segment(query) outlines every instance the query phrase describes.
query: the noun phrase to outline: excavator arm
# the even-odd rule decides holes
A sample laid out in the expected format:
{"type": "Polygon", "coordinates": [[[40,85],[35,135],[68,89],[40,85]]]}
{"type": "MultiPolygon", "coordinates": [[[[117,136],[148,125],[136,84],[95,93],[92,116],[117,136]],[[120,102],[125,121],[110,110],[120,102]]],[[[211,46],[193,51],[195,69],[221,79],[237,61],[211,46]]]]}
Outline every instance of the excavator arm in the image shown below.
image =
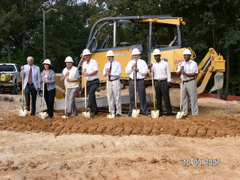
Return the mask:
{"type": "Polygon", "coordinates": [[[214,49],[212,48],[210,48],[208,52],[200,64],[199,63],[198,69],[199,73],[196,79],[196,82],[199,83],[202,78],[204,78],[203,79],[200,86],[198,86],[197,91],[198,94],[200,94],[204,91],[213,72],[216,72],[216,74],[214,77],[214,85],[210,91],[210,92],[214,91],[223,87],[223,82],[224,78],[223,74],[225,71],[225,60],[224,60],[222,55],[218,55],[214,49]]]}

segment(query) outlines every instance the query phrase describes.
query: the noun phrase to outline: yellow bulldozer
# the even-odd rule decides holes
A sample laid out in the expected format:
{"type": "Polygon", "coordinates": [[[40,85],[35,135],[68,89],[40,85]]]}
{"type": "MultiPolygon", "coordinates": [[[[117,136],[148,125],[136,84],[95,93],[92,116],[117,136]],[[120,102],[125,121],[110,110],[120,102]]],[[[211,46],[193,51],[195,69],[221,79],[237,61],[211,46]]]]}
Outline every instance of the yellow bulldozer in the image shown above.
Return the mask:
{"type": "MultiPolygon", "coordinates": [[[[122,88],[128,85],[129,77],[125,72],[127,64],[132,58],[131,53],[134,48],[138,48],[142,53],[143,59],[149,64],[154,61],[153,52],[156,48],[160,49],[162,54],[161,59],[169,63],[172,79],[171,83],[170,96],[172,107],[179,108],[180,106],[180,79],[176,75],[176,71],[179,63],[183,61],[183,52],[186,48],[183,33],[183,28],[185,24],[182,17],[173,17],[166,15],[148,15],[146,16],[109,17],[103,18],[97,21],[93,26],[91,30],[86,48],[92,52],[91,58],[96,60],[98,64],[100,78],[100,87],[105,87],[106,81],[106,77],[103,76],[103,72],[104,66],[107,61],[106,54],[108,50],[113,50],[115,56],[115,60],[121,63],[122,67],[122,76],[121,78],[122,88]],[[146,35],[147,36],[137,42],[118,42],[118,33],[125,24],[136,25],[141,27],[146,35]],[[101,45],[99,42],[99,37],[104,40],[101,45]],[[111,33],[106,34],[106,29],[111,33]]],[[[213,87],[210,92],[223,88],[223,83],[225,68],[225,61],[221,55],[217,54],[213,48],[210,48],[206,55],[200,63],[198,67],[199,73],[196,79],[198,86],[198,94],[203,93],[209,81],[212,74],[215,73],[213,87]]],[[[84,95],[84,84],[85,80],[82,75],[82,81],[79,96],[76,100],[76,104],[79,109],[84,107],[84,95]]],[[[60,74],[58,74],[56,83],[57,87],[57,99],[62,98],[64,93],[64,88],[63,83],[60,82],[60,74]]],[[[107,107],[108,105],[106,96],[96,98],[99,107],[107,107]]],[[[64,105],[64,100],[56,100],[56,109],[63,109],[64,105]]],[[[122,104],[129,103],[128,93],[127,95],[122,95],[122,104]]],[[[150,77],[146,76],[145,81],[146,86],[150,86],[151,82],[150,77]]],[[[81,55],[81,59],[77,66],[80,70],[84,59],[81,55]]],[[[152,99],[151,93],[147,93],[147,101],[151,103],[152,99]]],[[[193,54],[192,59],[196,58],[195,52],[190,48],[193,54]]]]}
{"type": "MultiPolygon", "coordinates": [[[[106,80],[102,73],[105,63],[107,63],[106,52],[111,49],[115,54],[115,60],[121,63],[122,67],[122,75],[121,80],[123,87],[128,84],[128,76],[125,71],[127,64],[132,58],[131,53],[134,48],[138,48],[142,53],[147,55],[146,61],[148,65],[154,61],[153,52],[156,48],[160,49],[162,54],[161,59],[169,63],[171,73],[172,81],[171,83],[170,96],[173,107],[179,107],[178,95],[179,91],[180,79],[176,75],[176,71],[179,63],[184,61],[182,53],[186,48],[183,33],[183,28],[185,24],[182,17],[173,17],[165,15],[150,15],[146,16],[138,16],[116,17],[109,17],[98,20],[92,27],[89,37],[87,47],[92,53],[92,59],[97,60],[99,67],[100,81],[103,86],[106,80]],[[123,26],[117,26],[120,24],[126,24],[126,23],[142,25],[148,31],[148,35],[145,39],[146,43],[140,42],[141,43],[123,42],[117,43],[118,28],[123,26]],[[98,40],[102,29],[106,28],[106,26],[110,26],[112,30],[112,34],[108,34],[102,44],[98,46],[98,40]],[[109,42],[112,38],[112,47],[108,47],[109,42]]],[[[210,48],[203,60],[201,62],[198,67],[199,73],[196,79],[198,86],[198,94],[202,94],[205,89],[213,72],[217,73],[214,78],[214,85],[210,92],[223,88],[223,83],[225,68],[225,61],[222,56],[217,54],[213,48],[210,48]]],[[[150,80],[146,76],[146,85],[150,84],[150,80]]],[[[193,54],[192,59],[196,58],[195,52],[190,48],[193,54]]],[[[80,68],[83,60],[83,57],[77,67],[80,68]]]]}

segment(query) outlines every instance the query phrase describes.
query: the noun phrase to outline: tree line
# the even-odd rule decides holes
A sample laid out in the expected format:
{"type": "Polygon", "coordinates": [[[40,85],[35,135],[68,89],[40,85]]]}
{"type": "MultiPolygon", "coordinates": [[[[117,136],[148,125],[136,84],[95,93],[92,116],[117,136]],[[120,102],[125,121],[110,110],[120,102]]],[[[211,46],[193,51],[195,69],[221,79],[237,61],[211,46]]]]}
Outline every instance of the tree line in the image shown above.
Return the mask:
{"type": "MultiPolygon", "coordinates": [[[[155,15],[162,15],[166,14],[176,17],[183,17],[186,22],[184,32],[186,47],[190,47],[196,52],[197,56],[196,62],[200,62],[211,46],[219,53],[223,55],[225,60],[227,60],[226,67],[229,73],[229,80],[225,74],[225,82],[229,81],[229,87],[224,87],[225,94],[229,92],[235,95],[240,95],[240,59],[240,47],[239,43],[240,39],[240,23],[239,19],[240,7],[240,1],[236,0],[213,0],[209,1],[191,0],[144,0],[140,1],[132,0],[90,0],[86,2],[79,0],[2,0],[0,8],[0,62],[13,62],[22,65],[26,62],[26,57],[30,55],[35,58],[35,63],[40,66],[43,61],[43,10],[47,11],[52,8],[58,11],[50,11],[46,14],[46,57],[53,61],[54,70],[59,73],[65,65],[63,62],[66,56],[72,56],[76,66],[80,59],[80,55],[82,51],[86,46],[91,27],[99,19],[105,17],[128,16],[155,15]]],[[[128,41],[129,37],[136,40],[142,39],[145,34],[139,28],[126,25],[121,31],[119,35],[121,42],[128,41]]],[[[99,41],[105,40],[100,37],[99,41]]]]}

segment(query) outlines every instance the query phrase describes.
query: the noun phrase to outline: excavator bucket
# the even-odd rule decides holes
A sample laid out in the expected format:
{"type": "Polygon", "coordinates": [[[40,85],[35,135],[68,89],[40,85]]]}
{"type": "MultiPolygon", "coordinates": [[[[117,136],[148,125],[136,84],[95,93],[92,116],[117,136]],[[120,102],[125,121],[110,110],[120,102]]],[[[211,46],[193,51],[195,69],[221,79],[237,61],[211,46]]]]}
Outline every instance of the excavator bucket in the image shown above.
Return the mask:
{"type": "Polygon", "coordinates": [[[224,79],[223,74],[224,73],[217,73],[214,77],[214,85],[210,91],[209,93],[213,92],[214,91],[222,88],[223,86],[224,79]]]}

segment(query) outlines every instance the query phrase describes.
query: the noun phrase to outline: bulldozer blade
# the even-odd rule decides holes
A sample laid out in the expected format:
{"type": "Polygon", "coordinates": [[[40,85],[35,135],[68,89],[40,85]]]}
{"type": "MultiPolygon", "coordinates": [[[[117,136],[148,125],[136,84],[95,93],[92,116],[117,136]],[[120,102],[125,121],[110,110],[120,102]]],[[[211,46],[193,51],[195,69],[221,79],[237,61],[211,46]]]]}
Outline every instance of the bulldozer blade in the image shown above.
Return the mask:
{"type": "Polygon", "coordinates": [[[47,113],[45,112],[40,112],[38,116],[39,118],[44,119],[47,117],[47,113]]]}
{"type": "Polygon", "coordinates": [[[177,113],[176,118],[177,119],[182,119],[184,115],[184,113],[185,112],[181,111],[177,113]]]}
{"type": "Polygon", "coordinates": [[[26,116],[27,110],[25,109],[26,110],[21,109],[23,110],[19,110],[19,116],[26,116]]]}
{"type": "Polygon", "coordinates": [[[89,118],[90,118],[90,111],[86,112],[88,111],[84,112],[82,112],[82,116],[89,118]]]}
{"type": "Polygon", "coordinates": [[[224,80],[223,73],[217,73],[214,77],[214,85],[210,91],[209,93],[210,93],[214,91],[222,88],[223,86],[224,80]]]}
{"type": "Polygon", "coordinates": [[[152,110],[151,113],[151,117],[154,118],[158,118],[159,116],[159,110],[152,110]]]}
{"type": "Polygon", "coordinates": [[[115,114],[110,114],[106,116],[108,117],[106,118],[115,118],[115,114]]]}
{"type": "Polygon", "coordinates": [[[132,117],[137,118],[139,116],[140,110],[138,109],[133,109],[132,112],[132,117]]]}

